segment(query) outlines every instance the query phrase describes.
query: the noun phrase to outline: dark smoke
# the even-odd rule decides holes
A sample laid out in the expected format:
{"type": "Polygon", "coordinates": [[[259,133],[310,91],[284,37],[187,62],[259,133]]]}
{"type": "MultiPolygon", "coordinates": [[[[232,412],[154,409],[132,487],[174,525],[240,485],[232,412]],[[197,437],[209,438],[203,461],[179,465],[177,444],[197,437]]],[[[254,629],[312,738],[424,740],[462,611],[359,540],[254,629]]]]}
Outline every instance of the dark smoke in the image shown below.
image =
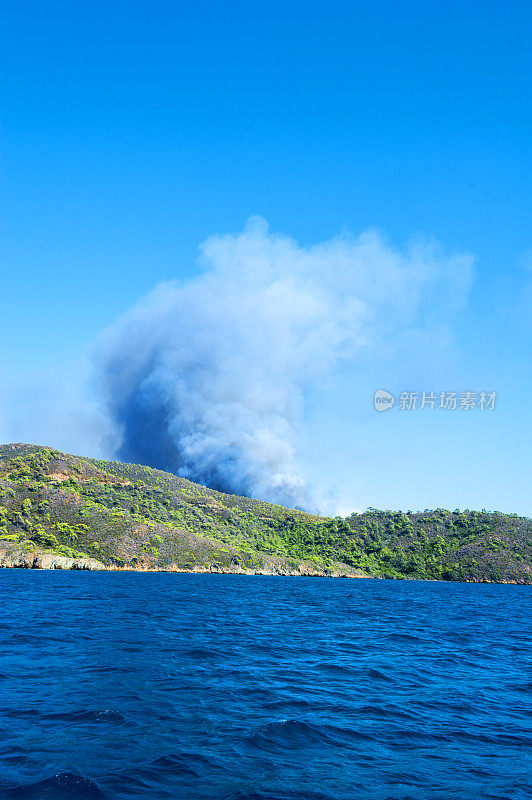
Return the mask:
{"type": "Polygon", "coordinates": [[[253,217],[242,234],[210,238],[201,249],[203,271],[189,282],[162,284],[126,314],[100,340],[96,360],[101,389],[121,441],[116,455],[121,459],[161,468],[223,491],[252,496],[293,507],[314,507],[297,462],[297,441],[307,388],[331,370],[339,359],[349,357],[380,338],[413,322],[427,286],[442,304],[453,302],[467,290],[471,263],[469,256],[443,256],[436,247],[416,244],[402,254],[391,249],[377,233],[367,233],[355,238],[348,235],[305,249],[287,238],[270,234],[264,221],[253,217]]]}

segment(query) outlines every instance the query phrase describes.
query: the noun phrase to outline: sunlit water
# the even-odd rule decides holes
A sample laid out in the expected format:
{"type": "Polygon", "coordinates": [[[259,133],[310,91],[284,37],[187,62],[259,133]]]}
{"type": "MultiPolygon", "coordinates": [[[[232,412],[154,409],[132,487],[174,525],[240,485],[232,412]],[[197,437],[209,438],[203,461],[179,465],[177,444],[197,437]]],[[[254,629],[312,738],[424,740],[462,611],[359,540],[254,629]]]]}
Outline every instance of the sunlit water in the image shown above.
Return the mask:
{"type": "Polygon", "coordinates": [[[190,798],[221,800],[297,800],[532,798],[530,731],[532,719],[532,587],[433,583],[164,574],[50,572],[5,570],[0,571],[0,796],[8,798],[107,798],[111,800],[190,798]]]}

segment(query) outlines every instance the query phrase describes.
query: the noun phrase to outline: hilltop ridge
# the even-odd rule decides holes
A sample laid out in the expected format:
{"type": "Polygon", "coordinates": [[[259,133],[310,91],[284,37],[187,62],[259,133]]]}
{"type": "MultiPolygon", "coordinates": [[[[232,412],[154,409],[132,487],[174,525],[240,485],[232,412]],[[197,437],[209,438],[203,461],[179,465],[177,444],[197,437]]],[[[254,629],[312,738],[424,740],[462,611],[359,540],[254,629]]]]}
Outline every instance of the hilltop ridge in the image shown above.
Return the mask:
{"type": "Polygon", "coordinates": [[[162,570],[433,579],[532,583],[532,521],[515,515],[489,512],[435,510],[416,513],[370,510],[344,518],[320,517],[257,500],[219,492],[154,468],[69,455],[48,447],[26,444],[0,445],[0,565],[56,568],[162,570]]]}

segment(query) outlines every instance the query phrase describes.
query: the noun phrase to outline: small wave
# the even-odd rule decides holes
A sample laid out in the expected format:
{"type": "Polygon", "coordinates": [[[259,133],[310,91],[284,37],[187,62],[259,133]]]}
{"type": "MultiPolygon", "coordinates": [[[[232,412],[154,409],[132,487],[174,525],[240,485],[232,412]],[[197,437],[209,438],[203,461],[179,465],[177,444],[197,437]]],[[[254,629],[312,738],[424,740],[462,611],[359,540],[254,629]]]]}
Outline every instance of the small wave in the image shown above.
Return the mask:
{"type": "Polygon", "coordinates": [[[384,673],[376,669],[370,668],[367,673],[367,676],[373,680],[379,680],[384,682],[393,683],[393,679],[384,673]]]}
{"type": "Polygon", "coordinates": [[[128,666],[125,664],[120,664],[120,666],[104,665],[91,665],[84,668],[83,672],[91,674],[111,674],[117,672],[121,674],[132,673],[136,671],[136,666],[128,666]]]}
{"type": "Polygon", "coordinates": [[[326,672],[332,675],[345,676],[352,675],[354,671],[353,667],[346,665],[330,662],[322,662],[317,664],[315,668],[320,671],[326,672]]]}
{"type": "Polygon", "coordinates": [[[511,690],[524,693],[528,695],[532,692],[532,682],[523,682],[525,683],[513,684],[509,686],[510,691],[511,690]]]}
{"type": "Polygon", "coordinates": [[[0,711],[1,715],[7,718],[20,719],[31,718],[35,717],[36,713],[33,709],[29,708],[25,709],[13,708],[2,708],[0,711]]]}
{"type": "Polygon", "coordinates": [[[428,701],[417,700],[412,703],[417,708],[426,709],[433,714],[438,711],[449,712],[455,712],[459,714],[468,714],[478,712],[478,706],[466,701],[457,702],[449,701],[441,701],[432,699],[428,701]]]}
{"type": "Polygon", "coordinates": [[[224,797],[223,800],[331,800],[330,795],[325,795],[311,791],[307,791],[301,792],[297,791],[281,792],[274,795],[270,792],[259,789],[248,790],[240,791],[224,797]]]}
{"type": "Polygon", "coordinates": [[[346,729],[324,724],[320,725],[292,719],[271,722],[247,738],[248,743],[263,750],[272,751],[291,749],[300,749],[312,746],[346,746],[350,740],[367,740],[373,737],[357,731],[346,729]]]}
{"type": "Polygon", "coordinates": [[[21,785],[7,790],[6,798],[24,798],[31,800],[105,800],[105,796],[94,782],[84,777],[69,773],[58,773],[52,777],[33,784],[21,785]]]}
{"type": "Polygon", "coordinates": [[[395,748],[399,750],[405,749],[411,749],[421,744],[440,743],[452,741],[451,737],[445,734],[431,731],[427,729],[414,729],[403,727],[397,727],[386,730],[383,734],[383,739],[388,741],[395,748]]]}
{"type": "Polygon", "coordinates": [[[220,766],[202,754],[184,753],[175,754],[171,753],[162,756],[154,760],[150,766],[156,769],[160,773],[167,775],[178,776],[190,776],[198,778],[202,778],[206,772],[211,771],[219,770],[220,766]]]}
{"type": "Polygon", "coordinates": [[[423,642],[423,639],[417,636],[409,634],[397,633],[391,633],[386,636],[387,641],[393,642],[406,643],[416,643],[423,642]]]}
{"type": "Polygon", "coordinates": [[[126,721],[119,712],[108,709],[104,710],[93,711],[89,710],[82,710],[71,712],[65,712],[43,715],[40,719],[47,720],[52,720],[77,723],[90,722],[98,722],[125,723],[126,721]]]}
{"type": "Polygon", "coordinates": [[[292,698],[294,699],[287,698],[286,700],[278,699],[264,704],[264,708],[271,710],[274,710],[284,708],[305,709],[314,708],[315,704],[308,701],[303,698],[292,698]]]}
{"type": "Polygon", "coordinates": [[[388,719],[397,719],[412,720],[418,718],[419,714],[413,713],[394,707],[370,705],[366,705],[357,709],[357,714],[366,717],[388,719]]]}
{"type": "Polygon", "coordinates": [[[206,661],[211,661],[219,657],[220,654],[215,651],[215,650],[200,646],[196,647],[184,648],[178,651],[177,655],[179,659],[188,658],[202,663],[206,661]]]}
{"type": "Polygon", "coordinates": [[[223,800],[280,800],[278,795],[274,796],[270,794],[266,794],[262,792],[258,792],[254,790],[247,790],[249,791],[238,792],[224,797],[223,800]]]}
{"type": "Polygon", "coordinates": [[[200,784],[208,779],[219,779],[220,775],[225,772],[226,767],[221,760],[200,753],[183,751],[176,753],[167,753],[136,767],[129,766],[120,772],[106,775],[106,786],[113,796],[121,797],[130,795],[149,798],[155,797],[155,787],[163,785],[168,788],[175,785],[181,786],[186,785],[192,786],[200,784]]]}
{"type": "Polygon", "coordinates": [[[485,734],[473,731],[468,731],[458,730],[450,732],[450,736],[456,741],[469,742],[476,742],[497,747],[504,746],[509,746],[517,748],[530,748],[532,741],[527,731],[520,735],[515,735],[503,732],[490,734],[485,734]]]}

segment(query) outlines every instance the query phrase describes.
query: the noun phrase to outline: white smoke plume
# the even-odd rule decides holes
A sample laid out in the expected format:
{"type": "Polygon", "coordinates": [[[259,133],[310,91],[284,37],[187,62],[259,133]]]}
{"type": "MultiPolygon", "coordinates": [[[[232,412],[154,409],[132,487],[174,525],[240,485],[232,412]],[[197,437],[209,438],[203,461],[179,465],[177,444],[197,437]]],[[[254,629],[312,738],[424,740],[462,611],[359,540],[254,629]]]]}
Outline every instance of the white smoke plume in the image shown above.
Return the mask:
{"type": "Polygon", "coordinates": [[[155,466],[223,491],[243,494],[293,507],[314,507],[297,461],[297,444],[307,388],[334,368],[339,359],[352,358],[357,352],[394,332],[423,324],[423,317],[462,302],[470,284],[472,258],[463,254],[445,255],[435,243],[414,242],[402,252],[392,249],[376,231],[355,237],[348,234],[311,247],[302,247],[290,238],[270,233],[264,219],[253,217],[242,233],[210,237],[201,248],[201,272],[189,281],[160,284],[101,337],[95,356],[101,390],[121,441],[117,454],[123,460],[155,466]]]}

